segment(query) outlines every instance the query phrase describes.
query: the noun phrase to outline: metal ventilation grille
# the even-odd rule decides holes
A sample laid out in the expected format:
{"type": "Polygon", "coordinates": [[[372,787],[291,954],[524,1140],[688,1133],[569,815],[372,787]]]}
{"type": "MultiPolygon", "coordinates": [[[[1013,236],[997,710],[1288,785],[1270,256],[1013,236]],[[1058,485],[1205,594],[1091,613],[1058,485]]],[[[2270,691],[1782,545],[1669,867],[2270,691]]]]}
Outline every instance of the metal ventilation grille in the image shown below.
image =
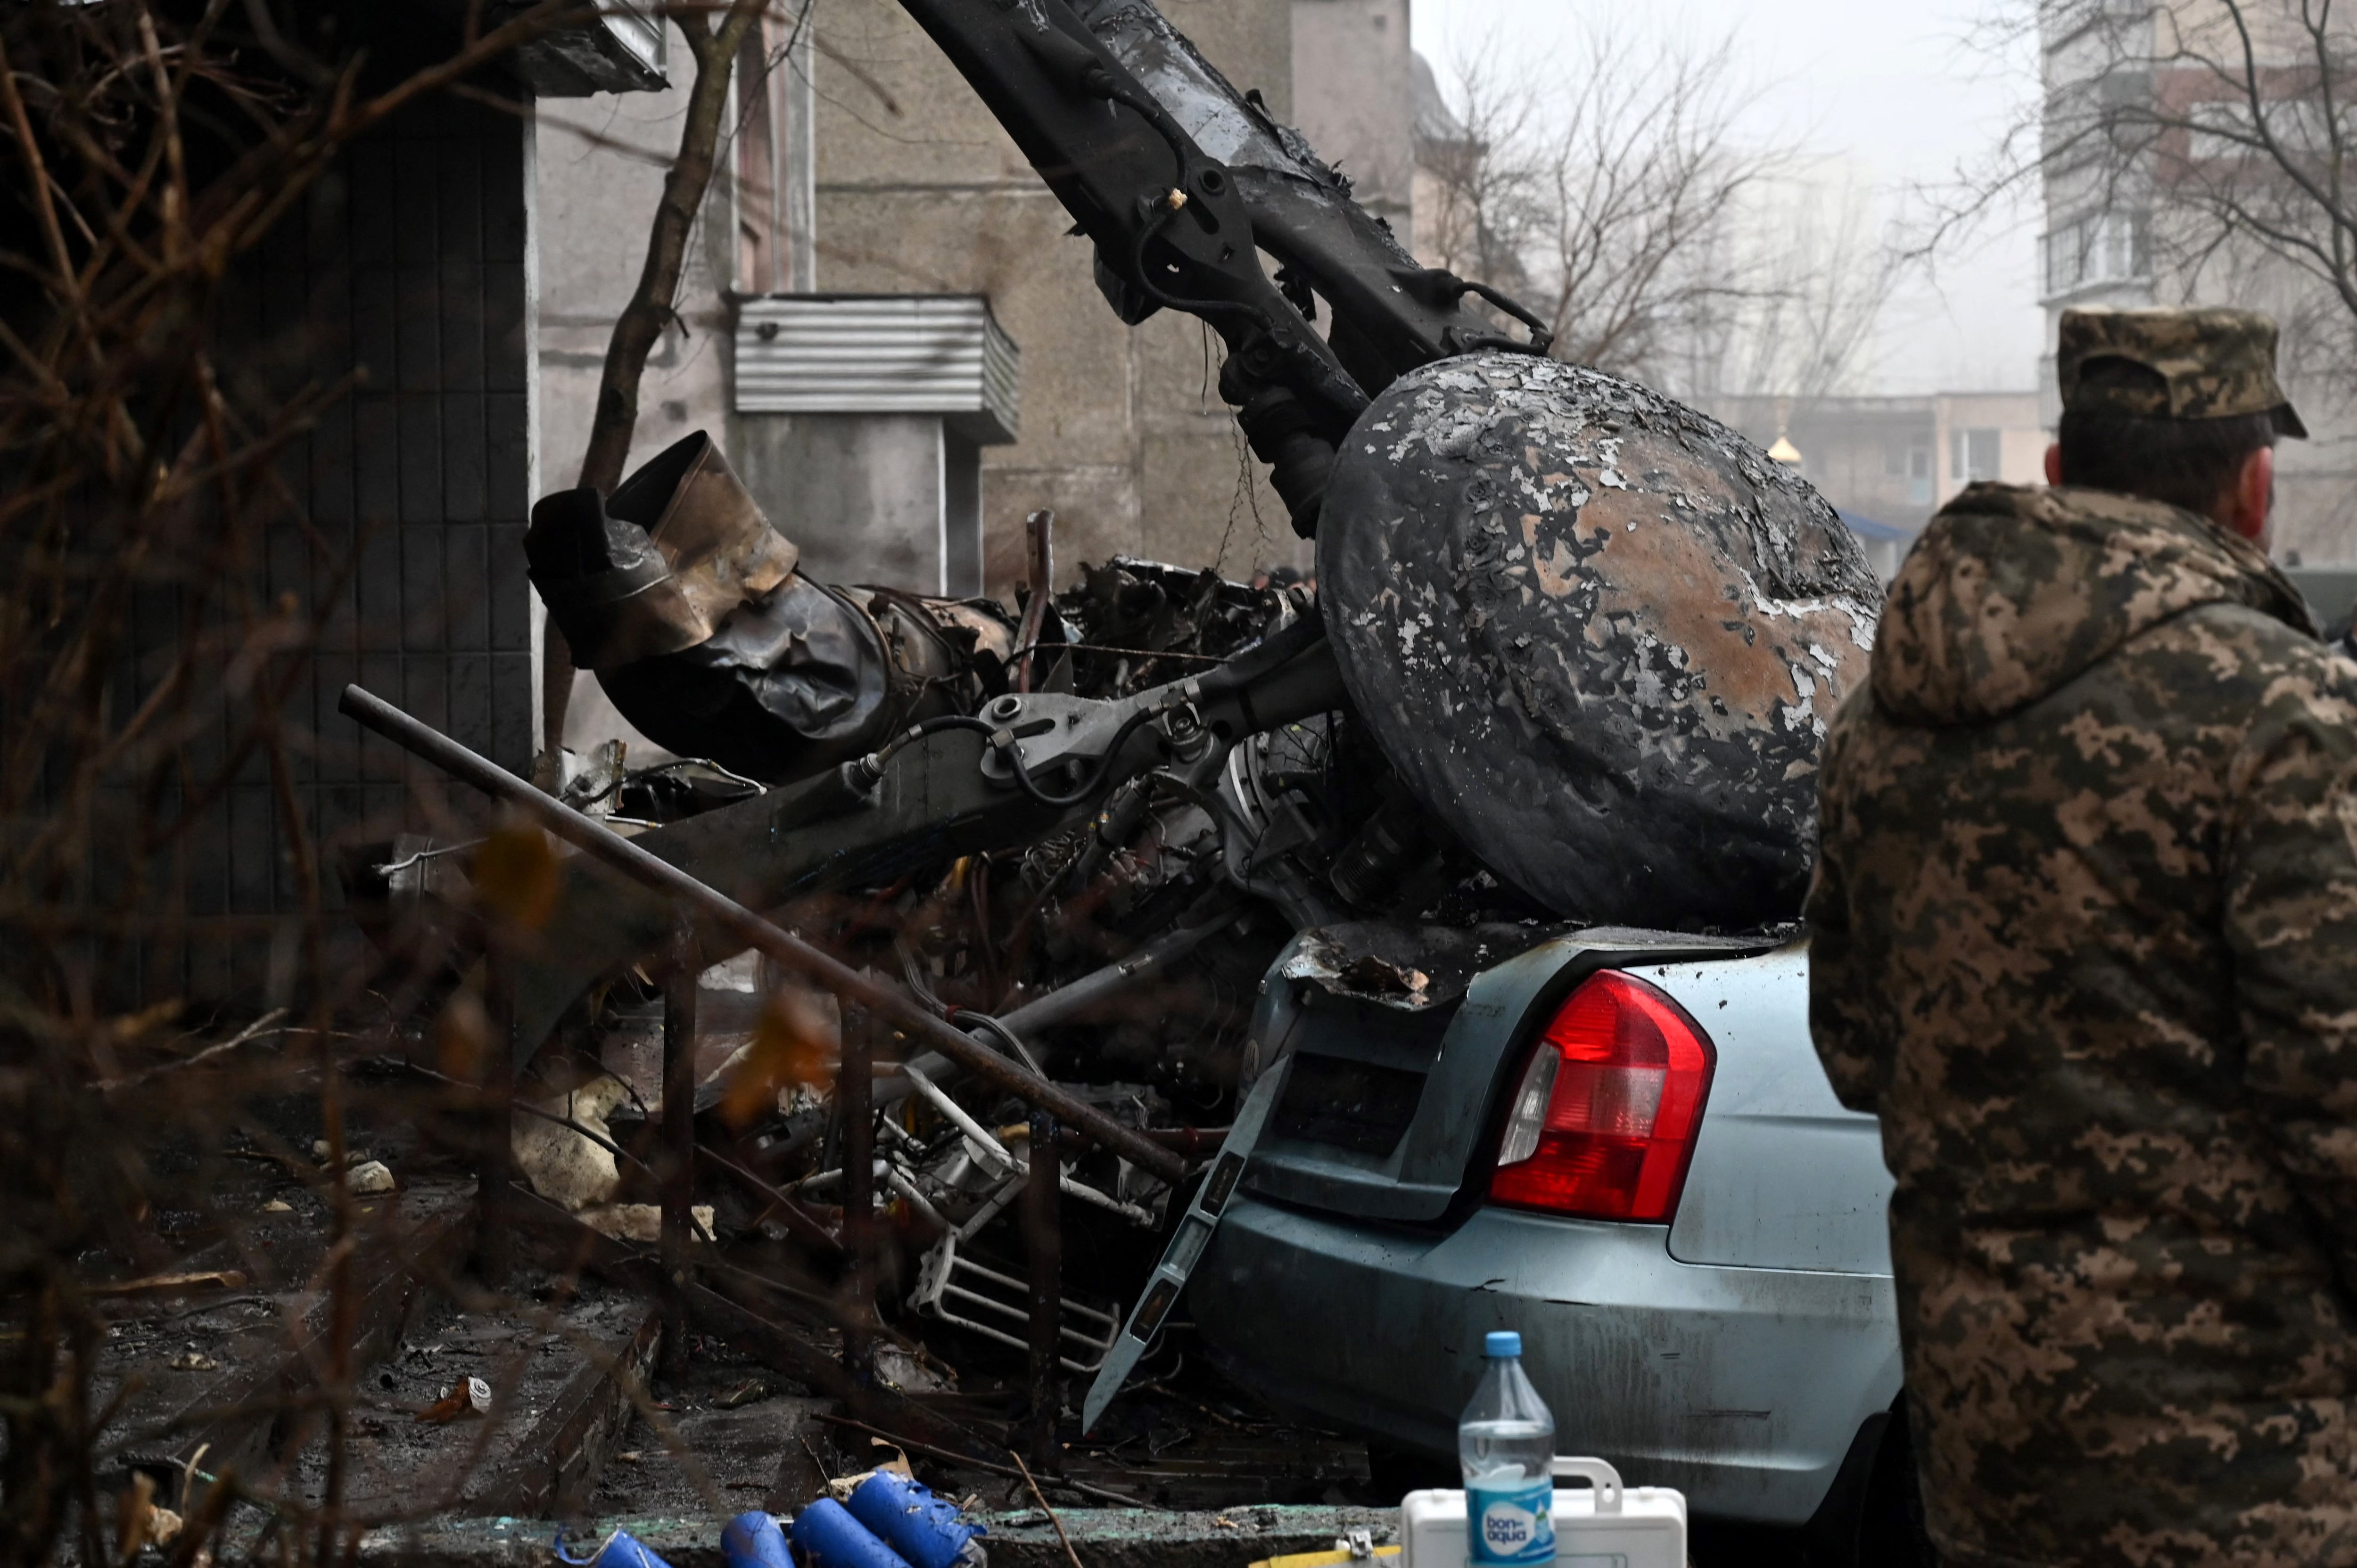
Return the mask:
{"type": "Polygon", "coordinates": [[[736,408],[746,413],[938,413],[968,440],[985,445],[1013,442],[1019,428],[1019,352],[979,295],[767,295],[742,300],[737,330],[736,408]]]}

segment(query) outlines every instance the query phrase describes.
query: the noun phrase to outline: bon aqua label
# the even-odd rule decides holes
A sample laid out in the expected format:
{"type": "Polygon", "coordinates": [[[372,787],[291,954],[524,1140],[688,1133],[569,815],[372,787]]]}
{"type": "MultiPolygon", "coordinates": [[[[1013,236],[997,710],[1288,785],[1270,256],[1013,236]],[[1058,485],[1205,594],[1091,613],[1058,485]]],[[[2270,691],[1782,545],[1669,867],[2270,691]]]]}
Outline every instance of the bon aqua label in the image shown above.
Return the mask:
{"type": "Polygon", "coordinates": [[[1544,1479],[1533,1484],[1495,1490],[1477,1487],[1469,1490],[1469,1560],[1479,1564],[1529,1564],[1553,1562],[1556,1551],[1552,1516],[1552,1483],[1544,1479]]]}

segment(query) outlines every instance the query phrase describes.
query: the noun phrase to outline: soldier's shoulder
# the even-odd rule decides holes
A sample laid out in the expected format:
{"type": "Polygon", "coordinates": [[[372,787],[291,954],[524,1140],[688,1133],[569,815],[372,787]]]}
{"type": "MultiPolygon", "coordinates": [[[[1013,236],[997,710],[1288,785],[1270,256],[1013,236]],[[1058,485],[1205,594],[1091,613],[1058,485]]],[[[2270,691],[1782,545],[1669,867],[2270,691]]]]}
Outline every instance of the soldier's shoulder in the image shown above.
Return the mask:
{"type": "Polygon", "coordinates": [[[2080,486],[2064,487],[1977,480],[1964,487],[1935,512],[1932,522],[1996,517],[2021,520],[2054,526],[2078,520],[2097,520],[2115,524],[2142,524],[2175,531],[2187,514],[2167,503],[2117,492],[2080,486]]]}
{"type": "Polygon", "coordinates": [[[2343,652],[2302,627],[2291,623],[2267,607],[2231,599],[2220,599],[2198,605],[2149,628],[2136,641],[2164,641],[2173,633],[2197,636],[2208,644],[2233,650],[2235,658],[2263,671],[2330,684],[2357,677],[2357,666],[2343,652]]]}
{"type": "Polygon", "coordinates": [[[1898,722],[1875,697],[1870,686],[1862,683],[1845,697],[1829,721],[1819,759],[1820,794],[1823,800],[1877,793],[1911,773],[1928,748],[1935,745],[1935,731],[1898,722]]]}
{"type": "Polygon", "coordinates": [[[2222,600],[2197,607],[2151,628],[2122,650],[2121,658],[2174,666],[2164,677],[2178,699],[2197,708],[2230,707],[2242,710],[2255,727],[2286,720],[2318,720],[2345,730],[2352,748],[2357,750],[2357,663],[2338,649],[2262,608],[2222,600]]]}

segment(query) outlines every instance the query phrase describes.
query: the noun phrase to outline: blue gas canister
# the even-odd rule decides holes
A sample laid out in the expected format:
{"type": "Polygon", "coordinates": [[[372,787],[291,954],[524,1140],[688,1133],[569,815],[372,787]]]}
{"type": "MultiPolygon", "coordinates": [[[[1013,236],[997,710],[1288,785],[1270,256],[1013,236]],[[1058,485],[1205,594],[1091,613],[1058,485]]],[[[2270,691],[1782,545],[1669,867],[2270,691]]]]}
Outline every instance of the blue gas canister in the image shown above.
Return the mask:
{"type": "Polygon", "coordinates": [[[978,1538],[986,1527],[965,1520],[956,1505],[933,1496],[926,1486],[895,1471],[879,1468],[853,1488],[846,1506],[856,1519],[894,1549],[913,1568],[972,1568],[986,1560],[978,1538]]]}
{"type": "Polygon", "coordinates": [[[722,1530],[721,1546],[727,1568],[793,1568],[784,1536],[775,1519],[766,1511],[753,1510],[738,1514],[722,1530]]]}
{"type": "Polygon", "coordinates": [[[800,1552],[806,1568],[910,1568],[909,1564],[880,1538],[866,1528],[840,1503],[823,1498],[808,1506],[794,1520],[791,1532],[791,1544],[800,1552]]]}
{"type": "Polygon", "coordinates": [[[562,1529],[556,1534],[552,1544],[558,1562],[571,1568],[670,1568],[669,1564],[643,1543],[624,1530],[618,1529],[612,1531],[593,1555],[587,1558],[577,1558],[568,1555],[565,1549],[562,1529]]]}

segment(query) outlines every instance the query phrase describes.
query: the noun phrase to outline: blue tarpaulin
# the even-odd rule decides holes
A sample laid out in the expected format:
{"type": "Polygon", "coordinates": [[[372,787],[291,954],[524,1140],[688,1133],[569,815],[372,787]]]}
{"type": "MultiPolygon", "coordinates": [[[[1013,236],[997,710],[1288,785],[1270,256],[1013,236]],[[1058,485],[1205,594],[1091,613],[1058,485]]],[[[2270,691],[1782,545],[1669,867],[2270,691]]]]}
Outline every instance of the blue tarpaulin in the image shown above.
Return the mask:
{"type": "Polygon", "coordinates": [[[1863,540],[1878,542],[1885,541],[1910,542],[1917,536],[1918,532],[1874,521],[1852,510],[1836,508],[1836,515],[1855,533],[1863,540]]]}

